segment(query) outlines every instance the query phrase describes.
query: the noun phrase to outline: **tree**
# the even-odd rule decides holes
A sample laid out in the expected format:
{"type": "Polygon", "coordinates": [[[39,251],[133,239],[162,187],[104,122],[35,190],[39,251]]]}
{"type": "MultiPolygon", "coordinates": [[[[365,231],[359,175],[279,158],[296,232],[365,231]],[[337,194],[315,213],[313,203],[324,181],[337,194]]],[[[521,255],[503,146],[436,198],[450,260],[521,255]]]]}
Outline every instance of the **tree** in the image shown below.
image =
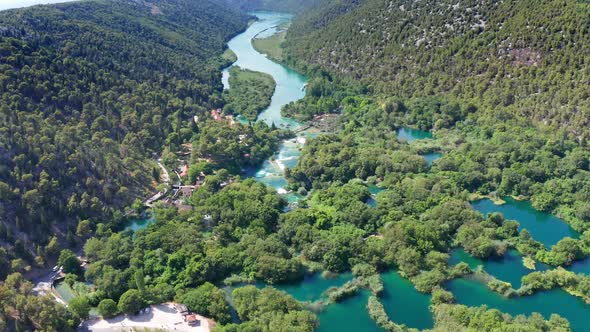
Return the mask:
{"type": "Polygon", "coordinates": [[[444,303],[453,303],[454,301],[454,297],[452,293],[443,289],[439,287],[435,287],[432,292],[432,299],[431,301],[433,305],[436,305],[444,303]]]}
{"type": "Polygon", "coordinates": [[[399,252],[396,256],[396,261],[402,273],[408,276],[413,276],[418,274],[420,270],[421,261],[421,257],[418,251],[414,249],[410,248],[406,248],[399,252]]]}
{"type": "Polygon", "coordinates": [[[138,269],[135,273],[134,276],[135,282],[138,290],[143,293],[145,292],[145,277],[142,269],[138,269]]]}
{"type": "Polygon", "coordinates": [[[145,302],[141,294],[138,290],[134,289],[129,289],[124,293],[119,300],[118,307],[119,311],[123,313],[130,314],[135,314],[145,307],[145,302]]]}
{"type": "Polygon", "coordinates": [[[24,272],[29,267],[27,263],[22,259],[20,258],[18,258],[11,261],[11,271],[14,272],[24,272]]]}
{"type": "Polygon", "coordinates": [[[76,232],[76,235],[83,238],[90,236],[92,233],[92,225],[90,221],[88,220],[83,220],[78,223],[78,224],[76,232]]]}
{"type": "Polygon", "coordinates": [[[423,272],[413,278],[413,281],[417,290],[421,292],[427,293],[431,293],[434,287],[438,286],[446,280],[446,276],[441,271],[437,270],[430,270],[432,271],[423,272]]]}
{"type": "Polygon", "coordinates": [[[303,277],[303,269],[300,262],[296,260],[270,256],[268,255],[264,255],[257,260],[256,267],[257,268],[256,277],[271,284],[284,282],[298,280],[303,277]]]}
{"type": "Polygon", "coordinates": [[[232,293],[236,310],[240,319],[244,322],[254,322],[257,326],[256,331],[313,331],[317,326],[317,317],[310,312],[303,309],[300,303],[291,296],[272,287],[266,287],[260,290],[253,286],[247,286],[235,289],[232,293]]]}
{"type": "Polygon", "coordinates": [[[73,316],[72,312],[63,305],[59,303],[50,295],[38,296],[32,293],[33,285],[19,273],[15,273],[8,276],[5,281],[0,287],[2,309],[18,308],[19,315],[5,315],[4,310],[0,315],[0,328],[5,322],[8,327],[8,331],[16,330],[29,331],[37,330],[48,331],[73,331],[75,326],[78,325],[79,319],[73,316]],[[39,322],[42,322],[43,326],[38,326],[39,322]]]}
{"type": "Polygon", "coordinates": [[[66,275],[64,281],[68,286],[73,287],[74,283],[78,280],[78,275],[70,273],[69,273],[67,274],[66,275]]]}
{"type": "Polygon", "coordinates": [[[45,251],[48,256],[53,256],[58,254],[59,250],[59,243],[56,236],[52,236],[50,239],[49,243],[45,246],[45,251]]]}
{"type": "Polygon", "coordinates": [[[581,203],[576,207],[575,212],[575,216],[580,219],[584,221],[590,221],[590,203],[581,203]]]}
{"type": "Polygon", "coordinates": [[[110,299],[104,299],[102,300],[101,300],[98,306],[98,311],[101,316],[105,318],[110,318],[116,316],[118,313],[118,309],[117,305],[114,300],[110,299]]]}
{"type": "Polygon", "coordinates": [[[77,297],[73,299],[68,303],[68,307],[72,314],[76,317],[81,321],[88,319],[90,310],[91,308],[87,298],[85,297],[77,297]]]}
{"type": "Polygon", "coordinates": [[[226,323],[230,321],[229,308],[225,300],[225,295],[223,291],[212,284],[208,282],[195,289],[189,291],[181,298],[181,302],[185,304],[190,310],[206,316],[209,316],[222,323],[226,323]]]}
{"type": "Polygon", "coordinates": [[[72,273],[77,275],[81,275],[82,269],[80,265],[81,263],[77,256],[70,250],[66,249],[61,251],[58,261],[58,264],[63,267],[63,270],[65,274],[72,273]]]}
{"type": "Polygon", "coordinates": [[[551,211],[554,208],[556,201],[552,194],[546,193],[541,193],[532,197],[532,206],[536,209],[542,211],[547,212],[551,211]]]}
{"type": "Polygon", "coordinates": [[[94,282],[98,290],[102,291],[109,298],[119,298],[128,288],[128,274],[121,270],[115,269],[111,266],[92,265],[92,263],[86,271],[86,278],[94,282]]]}
{"type": "Polygon", "coordinates": [[[170,285],[166,283],[158,283],[150,289],[150,293],[155,297],[156,301],[160,302],[164,302],[171,301],[174,297],[176,293],[173,286],[170,285]]]}

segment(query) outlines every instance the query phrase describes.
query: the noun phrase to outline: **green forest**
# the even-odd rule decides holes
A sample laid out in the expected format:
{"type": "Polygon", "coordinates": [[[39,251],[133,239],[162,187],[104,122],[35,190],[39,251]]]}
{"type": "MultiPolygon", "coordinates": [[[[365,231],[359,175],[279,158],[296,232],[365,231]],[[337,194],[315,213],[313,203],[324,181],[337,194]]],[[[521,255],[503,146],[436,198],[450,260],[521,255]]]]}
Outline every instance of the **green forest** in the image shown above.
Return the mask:
{"type": "Polygon", "coordinates": [[[194,5],[184,1],[177,4],[164,1],[154,2],[150,6],[124,1],[91,1],[87,2],[4,11],[0,13],[0,25],[7,27],[2,29],[0,41],[1,67],[0,147],[2,161],[0,165],[0,239],[7,250],[0,255],[3,277],[10,264],[6,263],[14,255],[26,258],[30,264],[41,264],[54,253],[50,249],[52,235],[74,245],[78,239],[76,229],[79,221],[88,219],[92,225],[101,219],[115,225],[122,219],[121,211],[138,197],[145,196],[154,181],[153,166],[148,160],[165,147],[178,146],[191,136],[190,120],[194,114],[206,114],[211,107],[222,105],[219,68],[224,63],[220,57],[227,39],[246,27],[247,17],[208,1],[194,5]]]}
{"type": "Polygon", "coordinates": [[[147,306],[173,301],[216,322],[215,332],[313,331],[321,328],[327,309],[358,299],[371,322],[384,331],[419,331],[392,318],[388,298],[386,273],[395,272],[415,293],[426,298],[431,331],[578,331],[579,325],[555,313],[508,314],[491,306],[467,306],[452,289],[453,281],[474,281],[504,301],[528,299],[545,292],[560,292],[585,306],[590,305],[590,275],[571,270],[590,256],[590,152],[588,148],[588,44],[590,4],[571,0],[529,1],[434,1],[334,0],[284,1],[206,0],[93,0],[0,11],[0,281],[0,331],[73,331],[90,318],[133,317],[147,306]],[[223,90],[222,71],[238,59],[226,42],[255,24],[253,9],[295,13],[291,26],[264,46],[271,55],[280,48],[281,58],[270,57],[308,76],[304,86],[293,85],[300,98],[283,106],[281,115],[300,122],[300,127],[283,127],[255,120],[269,105],[280,79],[272,75],[234,66],[229,69],[229,90],[223,90]],[[473,207],[479,199],[529,201],[532,209],[559,218],[572,232],[549,246],[534,236],[533,231],[497,212],[482,214],[473,207]],[[519,283],[506,281],[485,268],[452,259],[458,250],[481,262],[500,262],[513,252],[527,268],[519,283]],[[39,276],[55,265],[73,296],[65,306],[35,290],[39,276]],[[280,287],[300,285],[317,276],[329,281],[348,276],[342,284],[325,289],[318,298],[303,300],[280,287]],[[279,167],[285,186],[277,189],[265,184],[261,164],[279,167]],[[429,138],[412,141],[402,138],[401,129],[422,130],[429,138]],[[147,226],[135,230],[127,225],[150,216],[147,226]],[[298,144],[291,157],[282,155],[286,144],[298,144]],[[157,192],[166,198],[148,204],[145,200],[157,192]],[[330,118],[329,132],[315,125],[330,118]],[[292,167],[279,163],[297,158],[292,167]]]}

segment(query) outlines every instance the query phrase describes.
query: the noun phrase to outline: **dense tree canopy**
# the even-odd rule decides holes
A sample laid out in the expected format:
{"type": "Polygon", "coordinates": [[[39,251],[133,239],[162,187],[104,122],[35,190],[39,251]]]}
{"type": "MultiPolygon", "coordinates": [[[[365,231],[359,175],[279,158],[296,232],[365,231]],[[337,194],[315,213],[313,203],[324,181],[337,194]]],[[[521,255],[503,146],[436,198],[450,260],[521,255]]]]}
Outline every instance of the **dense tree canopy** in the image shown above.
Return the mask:
{"type": "MultiPolygon", "coordinates": [[[[143,194],[154,179],[147,158],[161,151],[164,144],[181,144],[180,137],[197,113],[203,118],[210,108],[221,105],[220,58],[226,40],[246,26],[247,16],[210,1],[161,1],[149,3],[126,1],[88,1],[4,11],[0,13],[0,45],[2,64],[0,68],[0,194],[0,237],[11,242],[16,238],[25,238],[42,247],[48,243],[51,233],[68,234],[68,239],[74,240],[78,220],[88,219],[89,229],[99,218],[120,219],[118,211],[143,194]]],[[[82,228],[79,233],[84,237],[89,234],[82,228]]]]}
{"type": "Polygon", "coordinates": [[[364,1],[325,1],[295,19],[286,39],[286,61],[306,72],[325,70],[338,77],[354,84],[360,82],[374,92],[409,98],[415,96],[451,95],[486,109],[506,108],[513,112],[556,127],[567,126],[572,135],[579,135],[581,142],[586,142],[589,134],[587,127],[589,115],[588,92],[588,34],[590,6],[587,1],[570,0],[532,1],[420,1],[409,3],[405,1],[368,0],[364,1]]]}
{"type": "Polygon", "coordinates": [[[251,121],[255,121],[260,112],[270,105],[271,99],[274,92],[276,84],[272,76],[268,74],[242,69],[233,65],[229,71],[230,76],[229,79],[230,89],[225,91],[225,97],[227,102],[224,108],[224,112],[228,114],[239,114],[251,121]]]}

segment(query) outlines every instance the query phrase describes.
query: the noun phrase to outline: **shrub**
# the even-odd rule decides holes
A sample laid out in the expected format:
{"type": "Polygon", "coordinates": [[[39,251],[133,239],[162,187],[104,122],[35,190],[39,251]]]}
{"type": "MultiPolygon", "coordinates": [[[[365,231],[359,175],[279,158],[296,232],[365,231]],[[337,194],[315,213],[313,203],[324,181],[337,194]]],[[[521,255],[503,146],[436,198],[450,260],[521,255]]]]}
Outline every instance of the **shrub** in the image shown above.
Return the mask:
{"type": "Polygon", "coordinates": [[[100,315],[104,318],[110,318],[115,316],[118,314],[118,310],[117,305],[114,300],[110,299],[103,299],[98,305],[98,311],[100,315]]]}

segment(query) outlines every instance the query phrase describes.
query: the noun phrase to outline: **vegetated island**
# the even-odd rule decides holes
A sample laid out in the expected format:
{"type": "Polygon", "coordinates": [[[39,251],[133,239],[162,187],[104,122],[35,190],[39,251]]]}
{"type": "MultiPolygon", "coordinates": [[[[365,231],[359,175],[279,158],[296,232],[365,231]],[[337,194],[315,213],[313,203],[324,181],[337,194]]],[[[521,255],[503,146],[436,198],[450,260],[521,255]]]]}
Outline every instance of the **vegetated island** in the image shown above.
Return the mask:
{"type": "Polygon", "coordinates": [[[229,114],[236,113],[240,114],[251,121],[255,121],[259,113],[270,105],[272,96],[276,87],[276,84],[272,76],[268,74],[245,69],[235,66],[229,69],[230,74],[229,81],[231,88],[225,91],[225,95],[227,102],[224,108],[224,113],[229,114]]]}

